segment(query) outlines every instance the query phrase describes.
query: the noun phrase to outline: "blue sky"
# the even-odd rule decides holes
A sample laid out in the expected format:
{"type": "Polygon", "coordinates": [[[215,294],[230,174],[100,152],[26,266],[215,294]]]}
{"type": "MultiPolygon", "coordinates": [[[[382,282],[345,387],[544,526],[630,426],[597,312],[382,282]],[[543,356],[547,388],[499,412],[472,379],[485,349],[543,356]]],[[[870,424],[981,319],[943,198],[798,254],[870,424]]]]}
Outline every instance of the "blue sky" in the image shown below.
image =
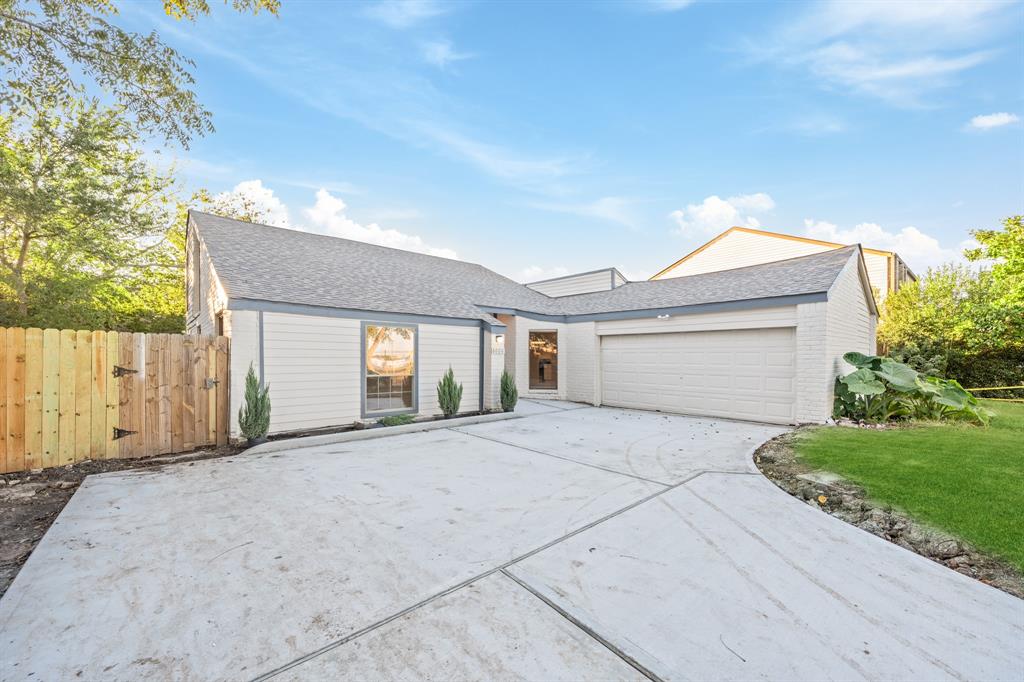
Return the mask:
{"type": "Polygon", "coordinates": [[[524,280],[615,265],[632,278],[645,278],[734,223],[897,250],[918,270],[955,257],[973,227],[989,227],[1024,208],[1024,7],[1018,3],[703,3],[699,2],[507,3],[380,2],[337,4],[283,0],[280,17],[238,15],[222,7],[192,25],[134,7],[122,17],[133,29],[154,29],[196,62],[197,90],[218,129],[186,150],[168,150],[191,185],[219,192],[238,189],[259,197],[289,226],[458,257],[524,280]]]}

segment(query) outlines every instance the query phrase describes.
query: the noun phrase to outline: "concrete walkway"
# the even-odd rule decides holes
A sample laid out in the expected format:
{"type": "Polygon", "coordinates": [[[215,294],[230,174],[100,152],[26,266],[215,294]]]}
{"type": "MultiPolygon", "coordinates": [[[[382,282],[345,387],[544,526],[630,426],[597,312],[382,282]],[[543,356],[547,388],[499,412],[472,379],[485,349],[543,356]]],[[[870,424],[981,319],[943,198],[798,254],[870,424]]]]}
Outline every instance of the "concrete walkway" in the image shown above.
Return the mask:
{"type": "Polygon", "coordinates": [[[757,444],[783,431],[778,427],[522,400],[523,419],[89,477],[77,492],[0,602],[0,680],[76,679],[566,679],[895,679],[1020,680],[1024,675],[1024,602],[930,562],[796,501],[756,473],[749,458],[757,444]]]}

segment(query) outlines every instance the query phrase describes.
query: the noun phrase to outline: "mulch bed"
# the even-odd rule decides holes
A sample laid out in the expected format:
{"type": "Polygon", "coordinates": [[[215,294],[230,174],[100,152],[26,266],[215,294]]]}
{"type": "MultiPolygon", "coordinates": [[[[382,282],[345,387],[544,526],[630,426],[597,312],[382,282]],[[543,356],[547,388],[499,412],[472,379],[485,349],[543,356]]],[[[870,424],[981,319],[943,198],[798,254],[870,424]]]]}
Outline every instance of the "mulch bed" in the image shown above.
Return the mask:
{"type": "Polygon", "coordinates": [[[97,473],[164,466],[168,464],[215,458],[237,454],[241,448],[226,446],[176,455],[134,459],[91,460],[61,467],[0,475],[0,598],[4,594],[26,560],[86,476],[97,473]]]}
{"type": "Polygon", "coordinates": [[[797,458],[792,443],[802,429],[798,429],[766,442],[754,454],[755,463],[761,472],[782,489],[812,506],[958,572],[986,583],[1020,598],[1024,598],[1024,575],[1014,566],[985,554],[956,537],[921,524],[900,511],[867,498],[863,489],[849,481],[834,475],[814,469],[797,458]]]}

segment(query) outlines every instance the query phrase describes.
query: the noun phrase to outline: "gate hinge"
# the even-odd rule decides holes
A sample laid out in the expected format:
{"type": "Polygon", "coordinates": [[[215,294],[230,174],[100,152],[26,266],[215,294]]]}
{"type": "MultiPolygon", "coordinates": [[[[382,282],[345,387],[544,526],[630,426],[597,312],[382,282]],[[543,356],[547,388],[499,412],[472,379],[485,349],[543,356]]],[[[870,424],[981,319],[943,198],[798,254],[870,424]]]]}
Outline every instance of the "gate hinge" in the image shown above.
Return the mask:
{"type": "Polygon", "coordinates": [[[112,372],[114,377],[117,378],[130,374],[138,373],[138,370],[136,369],[127,368],[115,365],[112,372]]]}
{"type": "Polygon", "coordinates": [[[138,433],[135,431],[127,430],[116,427],[113,427],[113,440],[117,440],[124,437],[138,433]]]}

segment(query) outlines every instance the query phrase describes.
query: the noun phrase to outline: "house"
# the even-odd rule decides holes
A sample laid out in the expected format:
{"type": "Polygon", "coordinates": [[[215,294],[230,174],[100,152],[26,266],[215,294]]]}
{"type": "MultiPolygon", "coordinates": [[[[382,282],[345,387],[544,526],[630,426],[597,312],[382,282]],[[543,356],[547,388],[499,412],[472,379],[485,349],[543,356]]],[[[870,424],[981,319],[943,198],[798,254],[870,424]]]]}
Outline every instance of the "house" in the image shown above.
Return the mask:
{"type": "MultiPolygon", "coordinates": [[[[661,280],[771,262],[843,248],[843,244],[743,227],[732,227],[654,275],[650,280],[661,280]]],[[[881,304],[889,293],[898,290],[903,283],[917,279],[903,260],[894,252],[863,247],[864,258],[868,271],[869,281],[874,289],[877,302],[881,304]]]]}
{"type": "Polygon", "coordinates": [[[610,290],[627,283],[627,280],[615,267],[547,279],[525,284],[526,286],[550,297],[559,297],[585,293],[610,290]]]}
{"type": "Polygon", "coordinates": [[[779,423],[822,422],[830,416],[834,376],[844,370],[843,352],[873,350],[877,313],[861,248],[856,245],[770,263],[654,281],[613,283],[614,271],[603,290],[554,297],[510,280],[480,265],[304,232],[249,223],[191,211],[187,231],[187,325],[190,333],[219,333],[230,337],[231,418],[235,420],[242,401],[244,376],[251,365],[272,389],[271,433],[309,430],[394,414],[437,415],[436,383],[450,366],[464,387],[462,411],[497,408],[500,373],[505,369],[514,375],[522,397],[563,399],[593,404],[779,423]]]}

